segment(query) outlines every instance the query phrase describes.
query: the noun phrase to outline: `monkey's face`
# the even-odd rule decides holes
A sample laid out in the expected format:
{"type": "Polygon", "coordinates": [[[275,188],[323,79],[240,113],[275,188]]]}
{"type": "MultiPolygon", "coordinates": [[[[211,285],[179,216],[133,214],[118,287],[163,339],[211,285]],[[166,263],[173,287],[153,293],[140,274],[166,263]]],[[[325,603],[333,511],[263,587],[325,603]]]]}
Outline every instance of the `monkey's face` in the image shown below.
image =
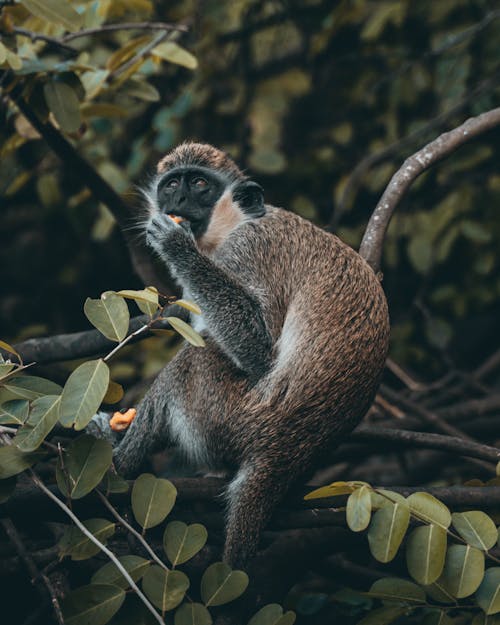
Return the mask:
{"type": "Polygon", "coordinates": [[[180,218],[188,222],[192,232],[198,240],[206,232],[213,217],[214,209],[219,201],[226,192],[230,193],[231,198],[245,215],[255,218],[265,214],[262,188],[256,183],[245,179],[238,181],[225,176],[223,172],[200,166],[189,165],[176,167],[163,174],[157,183],[156,194],[156,202],[159,209],[162,213],[180,218]]]}
{"type": "Polygon", "coordinates": [[[191,166],[173,168],[161,178],[157,186],[157,200],[160,211],[165,214],[180,217],[190,223],[191,230],[196,237],[201,236],[207,229],[213,208],[229,184],[222,177],[203,167],[191,166]]]}

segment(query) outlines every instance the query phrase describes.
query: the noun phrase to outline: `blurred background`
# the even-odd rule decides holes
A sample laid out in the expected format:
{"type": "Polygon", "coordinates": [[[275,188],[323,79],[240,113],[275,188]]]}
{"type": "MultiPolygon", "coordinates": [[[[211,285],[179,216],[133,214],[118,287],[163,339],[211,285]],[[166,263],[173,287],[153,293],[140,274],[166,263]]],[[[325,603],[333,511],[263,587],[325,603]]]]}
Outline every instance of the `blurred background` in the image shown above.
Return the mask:
{"type": "MultiPolygon", "coordinates": [[[[205,141],[227,150],[264,188],[267,201],[293,211],[333,231],[356,249],[377,199],[402,161],[437,135],[499,104],[500,6],[494,0],[342,0],[185,0],[179,1],[101,0],[74,4],[85,8],[86,26],[102,22],[163,21],[188,27],[176,40],[193,55],[170,63],[149,57],[118,89],[100,85],[96,67],[110,67],[110,60],[135,46],[144,33],[125,30],[78,38],[70,43],[94,71],[90,77],[82,70],[73,73],[84,87],[81,97],[82,125],[71,137],[78,149],[119,192],[137,194],[137,185],[146,185],[160,156],[184,139],[205,141]]],[[[430,380],[453,368],[472,369],[499,347],[500,263],[500,130],[472,142],[419,178],[397,210],[384,246],[384,282],[392,317],[391,356],[418,378],[430,380]]],[[[30,337],[91,328],[83,313],[83,301],[106,290],[139,287],[122,238],[108,210],[96,201],[78,172],[59,160],[15,110],[3,105],[0,115],[1,274],[0,335],[11,343],[30,337]]],[[[157,337],[123,351],[112,378],[126,383],[153,375],[164,363],[171,348],[157,337]]],[[[3,26],[8,18],[34,31],[44,26],[18,6],[2,12],[3,26]]],[[[64,53],[46,46],[42,56],[55,73],[64,74],[64,53]]],[[[48,72],[40,68],[32,72],[39,81],[48,72]]],[[[18,51],[32,41],[18,39],[18,51]]]]}

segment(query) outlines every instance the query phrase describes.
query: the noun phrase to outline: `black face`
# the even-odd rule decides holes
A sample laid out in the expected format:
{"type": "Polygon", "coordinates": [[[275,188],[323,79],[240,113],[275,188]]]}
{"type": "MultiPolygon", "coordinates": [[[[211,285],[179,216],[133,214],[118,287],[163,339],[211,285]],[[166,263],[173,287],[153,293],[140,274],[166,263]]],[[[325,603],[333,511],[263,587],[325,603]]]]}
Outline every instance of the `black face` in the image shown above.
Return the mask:
{"type": "MultiPolygon", "coordinates": [[[[181,217],[190,222],[191,230],[196,237],[200,236],[207,230],[213,208],[224,192],[230,185],[230,181],[212,170],[197,166],[185,166],[170,170],[160,181],[157,188],[157,197],[160,210],[164,213],[181,217]]],[[[234,198],[239,204],[243,211],[256,217],[265,214],[262,190],[258,184],[248,181],[243,181],[234,188],[233,193],[234,198]]]]}

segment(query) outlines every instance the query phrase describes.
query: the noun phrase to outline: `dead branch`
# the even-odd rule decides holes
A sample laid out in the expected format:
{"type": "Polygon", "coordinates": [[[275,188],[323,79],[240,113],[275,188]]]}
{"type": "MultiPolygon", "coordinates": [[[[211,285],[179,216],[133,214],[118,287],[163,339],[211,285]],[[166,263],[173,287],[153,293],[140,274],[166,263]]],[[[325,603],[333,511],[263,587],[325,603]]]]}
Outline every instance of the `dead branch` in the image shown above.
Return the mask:
{"type": "Polygon", "coordinates": [[[469,119],[460,126],[442,135],[405,160],[402,166],[393,176],[375,209],[369,221],[360,246],[359,252],[376,273],[380,272],[380,267],[384,237],[393,212],[404,196],[415,179],[432,165],[450,155],[461,146],[476,137],[500,124],[500,107],[491,110],[469,119]]]}

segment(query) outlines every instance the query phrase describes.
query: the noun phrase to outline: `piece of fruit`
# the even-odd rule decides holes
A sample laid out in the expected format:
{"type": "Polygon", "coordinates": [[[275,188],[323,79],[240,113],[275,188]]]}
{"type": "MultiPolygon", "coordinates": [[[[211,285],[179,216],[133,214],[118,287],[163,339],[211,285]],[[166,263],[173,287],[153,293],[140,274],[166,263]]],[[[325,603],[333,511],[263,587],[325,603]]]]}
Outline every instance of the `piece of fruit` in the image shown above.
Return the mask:
{"type": "Polygon", "coordinates": [[[135,408],[131,408],[124,413],[119,412],[115,412],[110,420],[110,426],[113,431],[122,431],[128,428],[134,419],[137,412],[135,408]]]}
{"type": "Polygon", "coordinates": [[[172,215],[171,214],[167,215],[176,223],[178,224],[185,220],[181,217],[176,215],[172,215]]]}

